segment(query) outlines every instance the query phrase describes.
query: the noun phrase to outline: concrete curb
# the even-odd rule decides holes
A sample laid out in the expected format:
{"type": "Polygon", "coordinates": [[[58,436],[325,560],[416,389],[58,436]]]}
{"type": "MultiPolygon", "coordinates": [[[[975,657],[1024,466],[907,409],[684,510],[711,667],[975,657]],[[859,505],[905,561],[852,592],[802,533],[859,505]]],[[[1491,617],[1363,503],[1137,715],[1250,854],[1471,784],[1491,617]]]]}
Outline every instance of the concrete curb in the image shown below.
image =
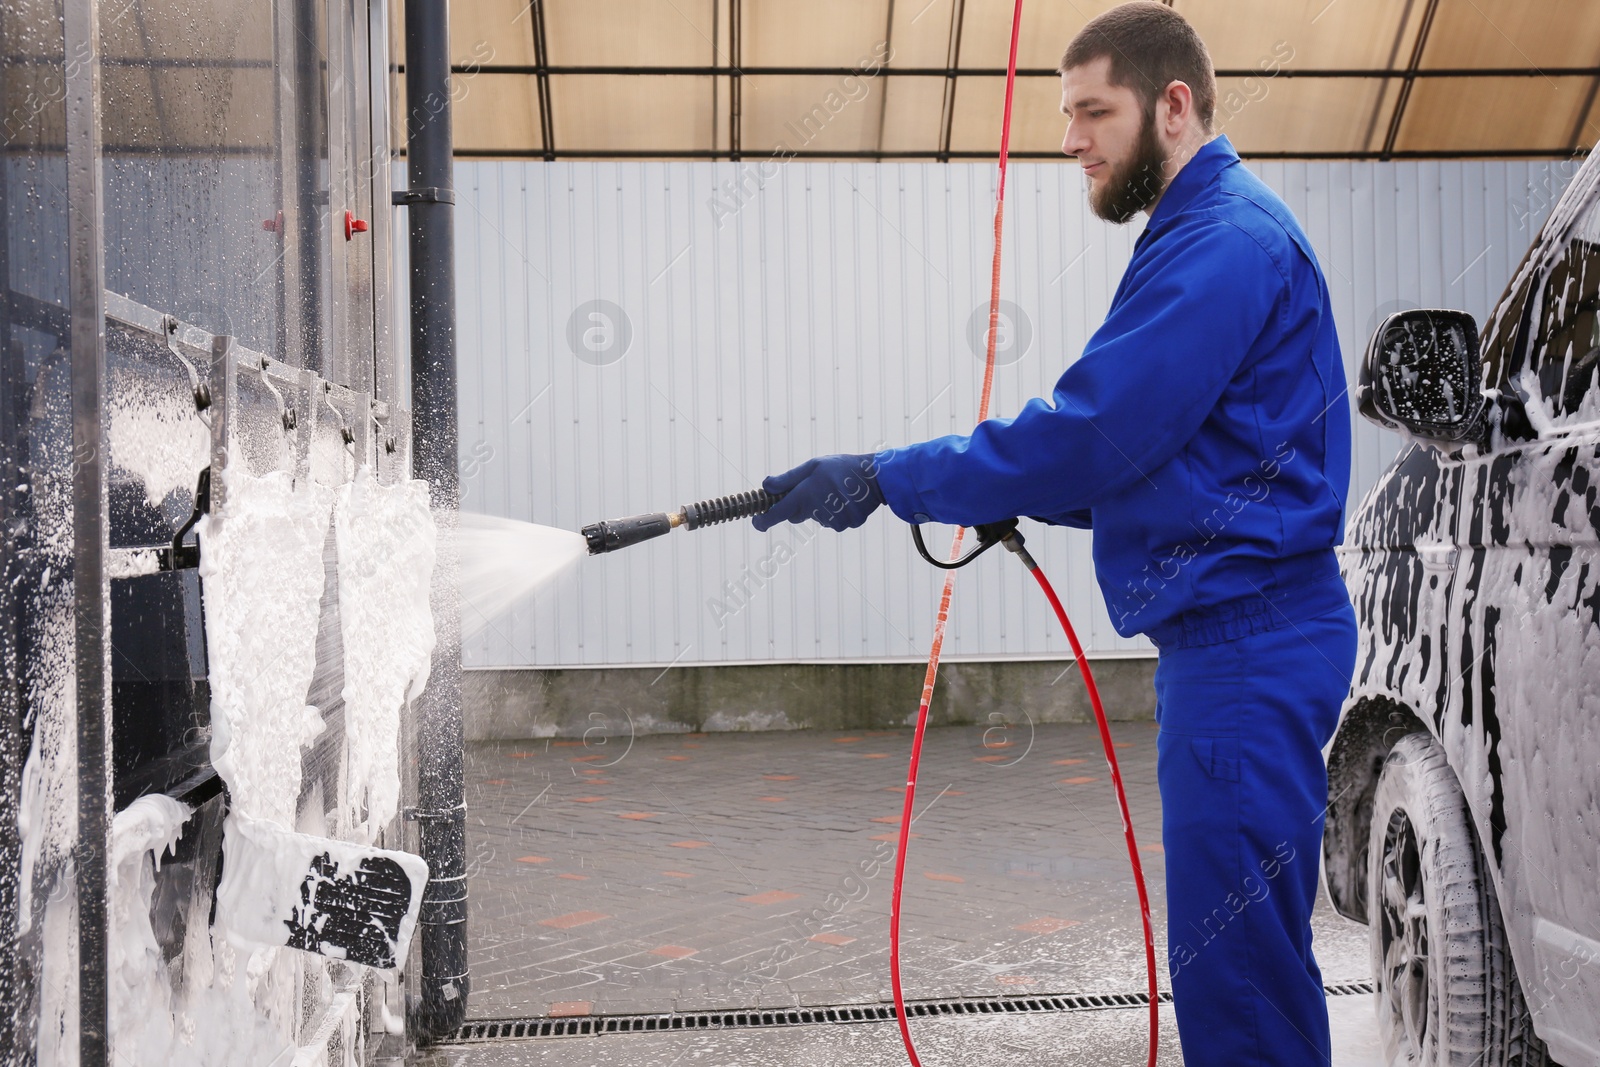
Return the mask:
{"type": "MultiPolygon", "coordinates": [[[[809,663],[661,668],[477,669],[463,672],[463,699],[467,740],[510,740],[544,737],[596,737],[670,733],[806,729],[849,730],[901,727],[913,721],[925,667],[915,663],[815,664],[809,663]]],[[[930,722],[934,725],[1087,722],[1093,717],[1085,688],[1071,660],[960,662],[942,664],[930,722]]],[[[1147,722],[1154,718],[1154,657],[1099,659],[1091,662],[1110,719],[1147,722]]]]}

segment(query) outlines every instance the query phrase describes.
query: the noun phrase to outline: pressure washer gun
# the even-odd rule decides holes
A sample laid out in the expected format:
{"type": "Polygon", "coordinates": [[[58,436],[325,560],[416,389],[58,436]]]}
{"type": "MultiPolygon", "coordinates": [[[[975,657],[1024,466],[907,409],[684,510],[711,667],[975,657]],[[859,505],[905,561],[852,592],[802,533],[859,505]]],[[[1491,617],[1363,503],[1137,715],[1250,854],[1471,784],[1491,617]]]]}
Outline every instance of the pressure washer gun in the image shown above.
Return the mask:
{"type": "MultiPolygon", "coordinates": [[[[664,535],[680,527],[690,530],[762,514],[775,505],[783,497],[757,489],[685,505],[675,512],[649,513],[599,522],[583,527],[582,532],[591,555],[613,551],[664,535]]],[[[953,569],[967,565],[994,545],[1003,543],[1011,551],[1019,555],[1031,571],[1037,568],[1024,546],[1024,539],[1018,528],[1018,519],[1012,518],[973,527],[979,545],[955,561],[939,561],[928,552],[919,526],[912,526],[913,538],[919,553],[928,562],[939,569],[953,569]]]]}

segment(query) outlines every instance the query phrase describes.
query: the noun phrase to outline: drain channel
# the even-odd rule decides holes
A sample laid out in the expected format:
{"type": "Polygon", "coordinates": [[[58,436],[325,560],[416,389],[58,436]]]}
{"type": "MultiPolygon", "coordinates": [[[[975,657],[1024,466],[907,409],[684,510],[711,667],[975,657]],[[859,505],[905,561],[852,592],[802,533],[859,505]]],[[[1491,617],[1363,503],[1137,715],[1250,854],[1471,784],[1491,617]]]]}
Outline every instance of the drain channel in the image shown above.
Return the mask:
{"type": "MultiPolygon", "coordinates": [[[[574,1037],[647,1032],[767,1028],[825,1024],[888,1022],[896,1018],[892,1004],[876,1005],[844,1005],[772,1010],[750,1009],[689,1013],[624,1014],[555,1018],[548,1017],[474,1020],[463,1025],[447,1042],[460,1043],[552,1037],[574,1037]]],[[[910,1018],[1073,1012],[1129,1009],[1149,1006],[1148,994],[1142,992],[1094,993],[976,999],[932,999],[906,1002],[910,1018]]],[[[1371,981],[1331,983],[1324,987],[1328,997],[1373,993],[1371,981]]],[[[1157,996],[1160,1003],[1171,1003],[1171,992],[1163,991],[1157,996]]]]}

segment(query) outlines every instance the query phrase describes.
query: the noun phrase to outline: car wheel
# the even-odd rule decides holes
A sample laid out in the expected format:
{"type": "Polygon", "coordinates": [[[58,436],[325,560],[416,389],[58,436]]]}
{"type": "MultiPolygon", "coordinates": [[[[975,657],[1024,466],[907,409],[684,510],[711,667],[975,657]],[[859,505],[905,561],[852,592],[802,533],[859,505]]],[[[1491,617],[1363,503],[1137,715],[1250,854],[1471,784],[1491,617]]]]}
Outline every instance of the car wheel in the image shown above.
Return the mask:
{"type": "Polygon", "coordinates": [[[1390,1067],[1444,1067],[1458,1064],[1479,1067],[1544,1067],[1549,1062],[1543,1044],[1536,1037],[1511,963],[1492,882],[1476,838],[1463,793],[1440,745],[1426,732],[1404,736],[1387,755],[1375,793],[1369,834],[1367,884],[1370,946],[1380,1038],[1390,1067]]]}

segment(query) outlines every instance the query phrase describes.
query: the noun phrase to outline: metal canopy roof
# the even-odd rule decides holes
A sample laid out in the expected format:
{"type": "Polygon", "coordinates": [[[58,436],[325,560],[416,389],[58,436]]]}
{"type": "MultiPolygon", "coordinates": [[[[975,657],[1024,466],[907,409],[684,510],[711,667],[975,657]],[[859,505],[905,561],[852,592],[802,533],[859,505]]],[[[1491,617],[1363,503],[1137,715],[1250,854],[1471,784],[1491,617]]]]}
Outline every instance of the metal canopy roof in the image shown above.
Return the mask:
{"type": "MultiPolygon", "coordinates": [[[[1002,0],[458,0],[452,6],[457,155],[466,157],[597,158],[756,158],[784,152],[811,158],[985,159],[996,153],[1012,4],[1002,0]]],[[[1585,0],[1169,0],[1205,37],[1219,73],[1217,126],[1247,156],[1319,158],[1410,158],[1436,156],[1558,156],[1584,150],[1600,136],[1600,4],[1585,0]]],[[[1113,0],[1032,0],[1024,6],[1012,146],[1018,158],[1057,158],[1064,129],[1055,64],[1073,34],[1113,0]]]]}

